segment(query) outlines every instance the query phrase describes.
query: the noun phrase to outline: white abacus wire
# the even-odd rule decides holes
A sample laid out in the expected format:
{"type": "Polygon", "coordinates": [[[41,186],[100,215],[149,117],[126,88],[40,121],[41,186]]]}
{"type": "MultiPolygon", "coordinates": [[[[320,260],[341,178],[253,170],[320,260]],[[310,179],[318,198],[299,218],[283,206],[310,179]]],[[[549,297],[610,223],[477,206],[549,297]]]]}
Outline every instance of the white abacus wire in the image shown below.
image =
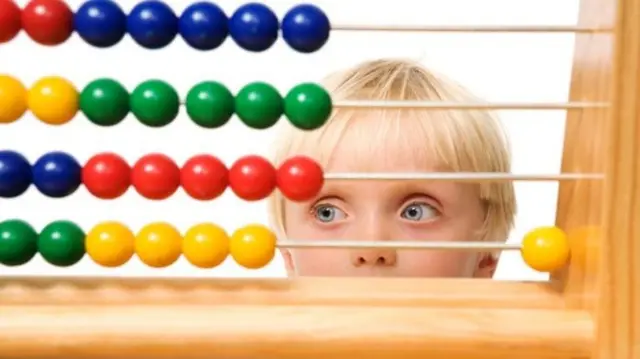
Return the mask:
{"type": "Polygon", "coordinates": [[[606,108],[610,105],[605,102],[570,102],[546,103],[524,102],[457,102],[435,101],[417,101],[395,100],[369,101],[365,100],[343,100],[333,102],[333,108],[360,109],[420,109],[443,110],[452,110],[456,109],[465,110],[560,110],[593,109],[606,108]]]}
{"type": "Polygon", "coordinates": [[[509,25],[431,25],[371,25],[349,24],[338,24],[331,27],[332,31],[369,32],[429,32],[452,33],[584,33],[588,34],[603,33],[613,33],[613,28],[603,27],[563,26],[531,25],[527,26],[509,25]]]}
{"type": "Polygon", "coordinates": [[[467,241],[380,241],[336,240],[295,240],[285,240],[277,242],[277,247],[291,249],[296,248],[300,249],[307,248],[346,249],[386,249],[409,250],[447,250],[470,251],[484,251],[482,250],[496,251],[521,250],[522,246],[520,243],[489,242],[467,241]]]}
{"type": "Polygon", "coordinates": [[[596,173],[574,173],[552,174],[518,174],[487,172],[454,172],[450,173],[444,172],[418,173],[381,173],[347,172],[341,173],[335,172],[324,174],[324,180],[418,180],[441,181],[470,182],[479,182],[488,181],[492,182],[503,181],[525,181],[536,182],[584,180],[603,180],[605,175],[596,173]]]}
{"type": "MultiPolygon", "coordinates": [[[[418,109],[441,110],[568,110],[591,109],[602,109],[610,107],[608,102],[551,102],[547,103],[543,102],[538,103],[534,102],[457,102],[435,101],[384,100],[339,100],[332,103],[333,108],[354,109],[418,109]]],[[[181,98],[180,105],[185,106],[187,101],[181,98]]]]}

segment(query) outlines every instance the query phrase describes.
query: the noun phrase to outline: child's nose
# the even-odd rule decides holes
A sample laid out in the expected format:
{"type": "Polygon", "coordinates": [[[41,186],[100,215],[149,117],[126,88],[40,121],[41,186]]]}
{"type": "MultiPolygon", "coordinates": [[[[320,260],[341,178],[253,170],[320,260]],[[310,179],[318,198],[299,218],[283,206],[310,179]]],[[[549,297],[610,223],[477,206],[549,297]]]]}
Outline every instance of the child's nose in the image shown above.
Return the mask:
{"type": "Polygon", "coordinates": [[[351,261],[353,265],[357,267],[364,266],[395,266],[397,261],[397,255],[396,251],[390,250],[360,250],[351,252],[351,261]]]}

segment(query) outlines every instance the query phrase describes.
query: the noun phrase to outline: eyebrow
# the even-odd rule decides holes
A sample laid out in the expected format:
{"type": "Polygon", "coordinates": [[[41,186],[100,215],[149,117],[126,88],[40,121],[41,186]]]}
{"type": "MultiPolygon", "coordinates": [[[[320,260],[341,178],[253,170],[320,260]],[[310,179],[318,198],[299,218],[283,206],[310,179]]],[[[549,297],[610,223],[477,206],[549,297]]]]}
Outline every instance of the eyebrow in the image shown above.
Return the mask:
{"type": "Polygon", "coordinates": [[[347,201],[350,196],[349,191],[344,189],[345,182],[338,182],[337,184],[335,180],[330,182],[325,182],[325,183],[322,189],[313,201],[314,202],[324,198],[333,198],[347,201]]]}

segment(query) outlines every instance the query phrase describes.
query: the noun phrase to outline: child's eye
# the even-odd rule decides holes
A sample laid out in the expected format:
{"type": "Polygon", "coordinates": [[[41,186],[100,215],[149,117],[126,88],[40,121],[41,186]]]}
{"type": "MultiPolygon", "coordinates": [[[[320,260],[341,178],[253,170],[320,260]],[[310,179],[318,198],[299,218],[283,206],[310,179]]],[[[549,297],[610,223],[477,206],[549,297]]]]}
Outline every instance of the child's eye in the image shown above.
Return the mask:
{"type": "Polygon", "coordinates": [[[325,205],[320,205],[315,208],[313,214],[317,220],[324,223],[328,223],[333,221],[345,219],[346,215],[343,211],[336,207],[332,205],[324,204],[325,205]]]}
{"type": "Polygon", "coordinates": [[[402,210],[401,217],[411,221],[420,221],[429,220],[434,218],[438,216],[438,211],[432,206],[426,203],[413,203],[402,210]]]}

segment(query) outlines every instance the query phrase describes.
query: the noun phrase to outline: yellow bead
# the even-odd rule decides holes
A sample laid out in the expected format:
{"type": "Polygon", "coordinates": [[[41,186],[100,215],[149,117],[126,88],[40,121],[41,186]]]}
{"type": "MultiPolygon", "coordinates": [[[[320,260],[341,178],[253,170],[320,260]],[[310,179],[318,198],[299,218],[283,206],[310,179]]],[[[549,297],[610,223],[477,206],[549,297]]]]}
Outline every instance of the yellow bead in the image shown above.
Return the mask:
{"type": "Polygon", "coordinates": [[[95,226],[87,235],[85,244],[87,253],[94,262],[105,267],[118,267],[124,265],[130,260],[134,253],[134,247],[135,237],[129,228],[117,222],[104,222],[95,226]]]}
{"type": "Polygon", "coordinates": [[[182,241],[181,233],[168,223],[160,222],[147,225],[140,230],[135,240],[135,251],[142,262],[151,267],[158,268],[166,267],[176,262],[181,255],[182,241]]]}
{"type": "Polygon", "coordinates": [[[232,235],[230,241],[230,253],[233,259],[240,265],[249,269],[259,269],[269,264],[275,255],[276,245],[277,239],[271,230],[261,225],[249,225],[235,231],[232,235]]]}
{"type": "Polygon", "coordinates": [[[11,123],[21,118],[27,109],[27,91],[23,84],[12,76],[1,75],[0,78],[0,123],[11,123]]]}
{"type": "Polygon", "coordinates": [[[187,231],[182,244],[182,251],[186,259],[193,265],[200,268],[212,268],[217,266],[224,262],[229,253],[229,238],[225,230],[220,227],[213,224],[204,223],[194,226],[187,231]]]}
{"type": "Polygon", "coordinates": [[[568,240],[566,234],[560,229],[556,227],[541,227],[531,231],[525,235],[522,244],[521,254],[526,264],[533,269],[542,272],[552,272],[563,268],[568,262],[570,255],[570,250],[568,240]]]}
{"type": "Polygon", "coordinates": [[[79,101],[79,96],[77,91],[73,85],[65,79],[58,77],[46,77],[41,79],[32,86],[28,94],[28,106],[34,116],[43,122],[53,125],[59,125],[67,123],[75,116],[78,111],[79,101]]]}

